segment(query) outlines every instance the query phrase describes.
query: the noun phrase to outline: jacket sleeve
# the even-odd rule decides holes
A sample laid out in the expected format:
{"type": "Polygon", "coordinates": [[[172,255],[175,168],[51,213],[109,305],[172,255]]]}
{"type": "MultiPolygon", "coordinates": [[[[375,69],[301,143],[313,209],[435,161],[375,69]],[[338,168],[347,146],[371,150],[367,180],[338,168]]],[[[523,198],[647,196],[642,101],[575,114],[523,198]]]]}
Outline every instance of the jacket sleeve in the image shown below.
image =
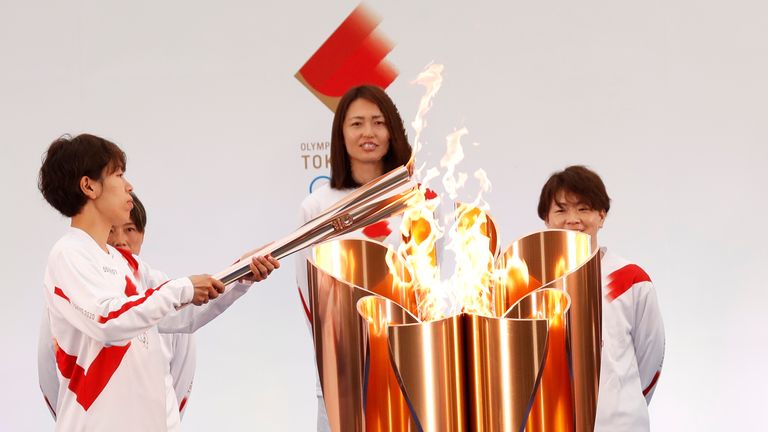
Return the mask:
{"type": "Polygon", "coordinates": [[[237,282],[225,286],[225,292],[221,294],[216,298],[201,306],[188,305],[173,313],[161,321],[158,325],[158,331],[161,333],[193,333],[207,324],[226,310],[238,299],[246,293],[251,285],[237,282]]]}
{"type": "Polygon", "coordinates": [[[45,402],[55,422],[56,414],[59,386],[55,356],[55,348],[52,334],[50,328],[50,318],[46,307],[43,312],[41,323],[38,347],[38,375],[40,388],[45,402]]]}
{"type": "Polygon", "coordinates": [[[161,335],[172,340],[172,353],[170,361],[170,372],[173,379],[173,385],[179,407],[179,415],[183,418],[186,408],[187,402],[190,396],[193,382],[196,365],[196,347],[194,335],[177,333],[172,335],[161,335]]]}
{"type": "MultiPolygon", "coordinates": [[[[225,287],[225,291],[218,297],[201,306],[186,305],[167,316],[158,323],[158,332],[163,333],[193,333],[207,324],[230,307],[233,303],[245,294],[250,287],[250,283],[233,282],[225,287]]],[[[169,279],[166,274],[153,269],[145,263],[140,261],[139,272],[146,286],[155,286],[160,285],[169,279]]]]}
{"type": "Polygon", "coordinates": [[[161,285],[130,296],[125,294],[128,285],[133,283],[128,275],[121,281],[119,277],[108,275],[82,251],[76,250],[60,250],[50,255],[46,277],[47,302],[49,306],[80,331],[102,344],[109,345],[120,344],[153,327],[178,307],[191,301],[193,292],[191,281],[187,278],[171,280],[161,285]]]}
{"type": "Polygon", "coordinates": [[[650,403],[662,370],[665,347],[665,338],[663,322],[654,286],[651,282],[640,282],[633,289],[635,298],[634,323],[632,330],[633,341],[643,393],[647,403],[650,403]]]}

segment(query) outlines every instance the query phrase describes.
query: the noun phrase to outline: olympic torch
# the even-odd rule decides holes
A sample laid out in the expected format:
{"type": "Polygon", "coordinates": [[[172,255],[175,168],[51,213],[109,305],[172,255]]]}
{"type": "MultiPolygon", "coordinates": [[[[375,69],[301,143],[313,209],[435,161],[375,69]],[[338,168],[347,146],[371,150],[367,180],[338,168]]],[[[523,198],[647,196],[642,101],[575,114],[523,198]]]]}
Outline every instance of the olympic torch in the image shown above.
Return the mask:
{"type": "Polygon", "coordinates": [[[213,276],[226,285],[251,273],[249,267],[252,257],[269,254],[279,260],[305,248],[312,246],[401,213],[406,209],[408,201],[418,192],[417,184],[410,179],[410,172],[408,166],[401,166],[377,178],[358,188],[288,236],[273,242],[218,273],[213,276]]]}

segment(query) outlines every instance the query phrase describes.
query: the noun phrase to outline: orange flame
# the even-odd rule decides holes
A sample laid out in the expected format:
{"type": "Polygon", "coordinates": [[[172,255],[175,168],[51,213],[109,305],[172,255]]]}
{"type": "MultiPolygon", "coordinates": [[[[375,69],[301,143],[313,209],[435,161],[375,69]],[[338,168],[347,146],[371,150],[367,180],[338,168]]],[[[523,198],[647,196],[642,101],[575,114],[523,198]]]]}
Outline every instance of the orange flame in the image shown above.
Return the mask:
{"type": "MultiPolygon", "coordinates": [[[[422,85],[425,89],[425,95],[421,98],[415,119],[411,124],[415,132],[414,139],[412,156],[409,165],[412,165],[416,154],[421,151],[422,145],[420,138],[422,132],[427,126],[426,115],[432,106],[432,101],[442,85],[442,77],[443,65],[437,64],[429,64],[417,77],[412,83],[422,85]]],[[[417,178],[421,172],[417,170],[417,178]]]]}
{"type": "Polygon", "coordinates": [[[461,145],[461,138],[469,133],[465,127],[448,135],[447,140],[447,150],[440,162],[441,167],[446,169],[442,179],[443,186],[448,194],[449,198],[453,200],[457,197],[457,190],[464,186],[467,179],[467,174],[462,172],[454,174],[455,168],[464,158],[463,149],[461,145]]]}
{"type": "Polygon", "coordinates": [[[490,289],[494,271],[494,257],[490,247],[490,238],[487,231],[487,219],[486,214],[475,207],[461,204],[456,211],[457,215],[454,227],[450,232],[450,240],[445,249],[454,251],[456,269],[451,279],[456,293],[456,299],[463,312],[487,316],[493,316],[491,293],[490,289]]]}
{"type": "MultiPolygon", "coordinates": [[[[439,197],[431,199],[426,199],[426,187],[424,183],[420,187],[420,194],[416,194],[409,204],[408,208],[403,215],[401,230],[403,234],[403,241],[399,247],[398,252],[413,271],[412,279],[407,288],[413,289],[418,303],[419,318],[423,319],[436,319],[441,302],[439,294],[440,279],[436,251],[436,242],[442,235],[442,229],[437,222],[435,214],[440,202],[439,197]]],[[[390,271],[394,268],[390,264],[390,271]]]]}
{"type": "MultiPolygon", "coordinates": [[[[468,178],[466,173],[457,171],[456,167],[464,158],[461,140],[469,132],[465,127],[448,135],[446,139],[447,149],[440,162],[442,173],[436,168],[427,169],[421,180],[421,194],[415,197],[404,214],[401,229],[403,241],[397,251],[411,269],[413,278],[409,283],[395,279],[405,289],[413,290],[418,302],[419,317],[423,320],[434,320],[462,311],[489,316],[493,315],[491,289],[495,276],[495,235],[492,237],[485,213],[481,211],[487,207],[481,195],[490,190],[491,185],[484,170],[478,170],[474,175],[481,185],[481,190],[473,204],[460,206],[454,211],[445,249],[452,252],[455,260],[455,270],[446,281],[441,279],[436,246],[445,232],[437,217],[440,198],[426,199],[426,189],[430,180],[439,178],[450,199],[457,198],[457,191],[465,185],[468,178]]],[[[421,150],[421,134],[426,126],[426,115],[432,105],[432,101],[442,83],[443,65],[430,64],[413,82],[425,86],[425,94],[421,99],[416,117],[412,124],[415,132],[414,156],[421,150]]],[[[421,166],[414,174],[417,178],[421,177],[425,167],[421,166]]]]}
{"type": "MultiPolygon", "coordinates": [[[[439,179],[450,200],[457,199],[458,191],[467,183],[468,175],[456,169],[464,157],[461,139],[470,132],[463,128],[447,135],[447,151],[440,161],[440,168],[418,169],[414,175],[421,179],[420,190],[409,203],[402,220],[403,241],[396,252],[391,251],[387,256],[387,263],[398,287],[416,294],[418,318],[422,321],[432,321],[461,313],[502,318],[518,301],[542,286],[542,282],[530,274],[527,263],[523,261],[517,243],[499,264],[496,255],[496,237],[492,220],[487,216],[488,205],[482,194],[491,190],[491,184],[484,170],[475,171],[474,178],[481,184],[481,191],[472,203],[458,205],[444,224],[451,227],[444,230],[437,215],[440,207],[440,196],[427,200],[427,186],[430,181],[439,179]],[[445,249],[451,257],[441,256],[444,265],[449,257],[452,271],[448,278],[441,278],[438,244],[445,240],[445,249]],[[410,269],[411,280],[401,280],[394,268],[395,252],[410,269]]],[[[568,349],[567,311],[571,300],[564,291],[557,291],[563,295],[542,296],[537,305],[534,295],[533,311],[529,318],[546,319],[548,323],[548,353],[539,388],[533,402],[525,429],[534,431],[573,430],[574,405],[568,349]]],[[[414,81],[426,87],[416,118],[412,124],[416,132],[415,155],[421,148],[421,135],[426,125],[425,117],[442,82],[442,65],[431,65],[414,81]]],[[[554,270],[556,279],[563,277],[589,254],[589,244],[585,242],[559,259],[554,270]]],[[[371,323],[371,332],[380,336],[388,323],[371,323]]],[[[543,280],[549,280],[550,275],[544,275],[543,280]]]]}

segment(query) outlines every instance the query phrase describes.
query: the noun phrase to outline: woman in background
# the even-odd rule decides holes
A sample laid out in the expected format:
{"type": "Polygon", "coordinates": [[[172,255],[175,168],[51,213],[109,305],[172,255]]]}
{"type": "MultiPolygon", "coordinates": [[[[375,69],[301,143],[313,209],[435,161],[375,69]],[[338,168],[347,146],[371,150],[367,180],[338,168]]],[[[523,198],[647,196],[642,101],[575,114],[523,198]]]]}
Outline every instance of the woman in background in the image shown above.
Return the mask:
{"type": "MultiPolygon", "coordinates": [[[[602,280],[602,334],[603,342],[595,431],[649,431],[648,405],[649,404],[662,368],[665,345],[664,328],[654,286],[646,272],[641,267],[614,254],[604,247],[600,247],[602,280]]],[[[594,172],[583,166],[571,166],[552,175],[542,188],[538,205],[538,214],[548,228],[575,230],[591,235],[592,250],[598,249],[598,231],[602,228],[610,208],[610,199],[601,178],[594,172]]]]}
{"type": "MultiPolygon", "coordinates": [[[[314,218],[356,188],[408,162],[411,157],[411,150],[400,114],[391,99],[381,88],[369,84],[351,88],[341,99],[334,115],[331,142],[331,182],[312,192],[301,204],[300,219],[302,224],[314,218]]],[[[349,236],[368,238],[395,243],[400,242],[400,235],[396,225],[394,229],[388,220],[383,220],[349,236]]],[[[301,302],[311,330],[311,325],[306,266],[309,250],[297,255],[297,280],[301,302]]],[[[317,385],[318,407],[318,431],[330,431],[319,379],[317,385]]]]}
{"type": "MultiPolygon", "coordinates": [[[[193,383],[196,363],[196,348],[194,335],[190,333],[159,333],[163,351],[167,358],[170,375],[178,403],[179,416],[183,418],[193,383]]],[[[130,219],[121,225],[113,226],[106,242],[115,248],[128,259],[132,260],[132,255],[139,255],[143,244],[147,220],[146,210],[143,204],[135,194],[131,192],[134,205],[130,213],[130,219]]],[[[216,304],[226,308],[247,291],[247,285],[237,285],[216,300],[216,304]]],[[[147,286],[157,286],[169,279],[164,273],[155,270],[154,274],[146,275],[149,279],[147,286]]],[[[206,308],[207,304],[200,307],[206,308]]]]}

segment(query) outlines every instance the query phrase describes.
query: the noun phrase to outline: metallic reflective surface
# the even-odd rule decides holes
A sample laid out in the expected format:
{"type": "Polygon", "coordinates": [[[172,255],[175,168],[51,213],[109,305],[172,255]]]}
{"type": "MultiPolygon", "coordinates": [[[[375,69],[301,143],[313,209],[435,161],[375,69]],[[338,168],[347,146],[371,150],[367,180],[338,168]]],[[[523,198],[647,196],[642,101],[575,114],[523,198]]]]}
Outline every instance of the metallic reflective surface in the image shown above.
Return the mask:
{"type": "MultiPolygon", "coordinates": [[[[472,430],[481,431],[520,431],[524,428],[545,361],[548,335],[547,319],[510,319],[483,317],[474,315],[464,315],[466,324],[466,340],[467,369],[469,387],[469,413],[472,430]]],[[[543,294],[566,298],[563,292],[547,292],[543,294]]]]}
{"type": "MultiPolygon", "coordinates": [[[[555,288],[565,291],[570,298],[571,305],[563,323],[551,323],[548,361],[540,391],[543,399],[538,407],[534,407],[531,416],[537,415],[540,420],[537,424],[529,424],[528,431],[569,430],[592,431],[594,427],[599,386],[602,326],[600,260],[599,251],[590,251],[590,237],[583,233],[560,230],[549,230],[532,234],[517,241],[505,252],[501,261],[511,259],[513,253],[526,264],[530,277],[527,287],[523,290],[517,289],[515,295],[524,295],[521,291],[532,291],[540,288],[555,288]],[[573,414],[568,414],[567,403],[560,397],[550,397],[546,395],[562,395],[565,390],[559,389],[566,377],[563,370],[568,371],[570,365],[570,374],[573,414]],[[567,416],[573,416],[573,427],[570,420],[567,416]]],[[[520,312],[513,307],[505,316],[514,317],[520,312]]]]}
{"type": "MultiPolygon", "coordinates": [[[[376,242],[361,240],[337,240],[314,247],[314,262],[307,263],[313,333],[317,365],[330,425],[334,431],[359,431],[365,428],[363,377],[366,343],[364,339],[366,325],[359,317],[356,304],[361,298],[375,294],[389,298],[401,304],[416,306],[415,299],[409,293],[399,292],[392,284],[393,278],[390,274],[385,259],[388,248],[376,242]]],[[[403,273],[400,277],[409,279],[406,268],[400,267],[403,273]]]]}
{"type": "Polygon", "coordinates": [[[407,167],[401,166],[356,189],[319,215],[305,224],[289,236],[271,243],[253,253],[250,257],[243,259],[214,275],[216,279],[228,284],[250,274],[249,264],[252,256],[270,254],[278,260],[305,248],[331,239],[403,212],[414,195],[419,193],[415,183],[410,180],[410,173],[407,167]]]}
{"type": "Polygon", "coordinates": [[[515,318],[545,318],[548,329],[548,345],[546,354],[547,358],[540,376],[540,384],[530,406],[530,412],[525,429],[529,431],[571,431],[575,429],[575,424],[569,351],[566,346],[566,316],[570,306],[568,295],[562,290],[549,288],[537,290],[529,294],[514,306],[508,316],[515,318]]]}
{"type": "Polygon", "coordinates": [[[414,316],[392,301],[378,296],[367,296],[358,301],[358,312],[366,324],[364,328],[364,337],[367,342],[364,371],[364,398],[366,431],[384,432],[415,431],[419,429],[411,418],[410,410],[391,364],[387,327],[393,325],[419,322],[414,316]]]}
{"type": "Polygon", "coordinates": [[[389,340],[394,368],[408,400],[413,409],[414,421],[425,431],[462,431],[469,430],[468,414],[466,409],[467,403],[464,324],[463,314],[440,320],[418,324],[389,326],[389,340]]]}
{"type": "Polygon", "coordinates": [[[499,300],[494,317],[464,314],[429,322],[419,322],[412,284],[395,285],[395,279],[410,281],[410,273],[394,255],[396,278],[389,274],[386,248],[378,243],[362,240],[333,241],[314,248],[314,263],[308,264],[317,363],[333,431],[402,431],[477,431],[592,431],[594,427],[600,368],[601,300],[599,252],[591,253],[587,234],[555,230],[536,233],[518,240],[498,259],[497,266],[507,268],[507,278],[490,289],[499,300]]]}

